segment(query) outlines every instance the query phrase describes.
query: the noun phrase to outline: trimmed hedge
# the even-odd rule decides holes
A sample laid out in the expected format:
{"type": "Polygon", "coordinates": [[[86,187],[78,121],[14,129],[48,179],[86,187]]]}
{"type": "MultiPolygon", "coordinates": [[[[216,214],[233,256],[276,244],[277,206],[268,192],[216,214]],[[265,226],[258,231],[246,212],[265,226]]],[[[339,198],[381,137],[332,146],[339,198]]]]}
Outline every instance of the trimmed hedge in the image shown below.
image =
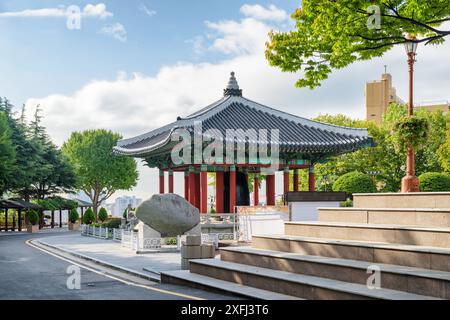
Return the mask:
{"type": "Polygon", "coordinates": [[[88,208],[84,214],[83,219],[84,224],[90,225],[91,224],[95,221],[95,216],[93,210],[90,208],[88,208]]]}
{"type": "Polygon", "coordinates": [[[121,218],[113,218],[104,223],[103,224],[102,226],[108,228],[119,228],[121,224],[121,218]]]}
{"type": "Polygon", "coordinates": [[[373,180],[369,175],[359,172],[351,172],[343,175],[336,180],[333,185],[333,191],[338,192],[346,192],[350,197],[355,193],[373,193],[377,191],[376,186],[373,180]]]}
{"type": "Polygon", "coordinates": [[[98,215],[98,219],[102,222],[106,221],[108,218],[108,214],[105,208],[101,208],[99,211],[98,215]]]}
{"type": "Polygon", "coordinates": [[[68,220],[72,223],[76,223],[78,221],[79,217],[79,215],[76,209],[72,209],[71,211],[70,209],[68,220]]]}
{"type": "Polygon", "coordinates": [[[38,224],[39,222],[39,214],[32,210],[28,212],[27,215],[29,223],[34,226],[38,224]]]}
{"type": "Polygon", "coordinates": [[[433,192],[450,191],[450,175],[443,173],[432,172],[428,172],[423,174],[419,176],[420,187],[420,191],[425,192],[433,192]]]}

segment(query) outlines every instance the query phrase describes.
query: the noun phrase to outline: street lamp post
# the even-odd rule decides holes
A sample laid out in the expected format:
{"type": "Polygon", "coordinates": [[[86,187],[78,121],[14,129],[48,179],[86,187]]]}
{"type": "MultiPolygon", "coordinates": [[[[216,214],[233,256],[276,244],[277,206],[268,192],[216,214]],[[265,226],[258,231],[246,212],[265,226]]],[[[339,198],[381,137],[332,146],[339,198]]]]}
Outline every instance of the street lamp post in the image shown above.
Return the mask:
{"type": "MultiPolygon", "coordinates": [[[[419,192],[419,181],[415,174],[415,155],[414,150],[412,146],[408,146],[407,151],[406,176],[402,180],[402,192],[419,192]]],[[[405,44],[405,48],[408,56],[409,74],[409,94],[408,115],[409,117],[413,116],[414,112],[413,89],[414,65],[418,43],[415,40],[415,38],[410,38],[410,40],[405,44]]]]}

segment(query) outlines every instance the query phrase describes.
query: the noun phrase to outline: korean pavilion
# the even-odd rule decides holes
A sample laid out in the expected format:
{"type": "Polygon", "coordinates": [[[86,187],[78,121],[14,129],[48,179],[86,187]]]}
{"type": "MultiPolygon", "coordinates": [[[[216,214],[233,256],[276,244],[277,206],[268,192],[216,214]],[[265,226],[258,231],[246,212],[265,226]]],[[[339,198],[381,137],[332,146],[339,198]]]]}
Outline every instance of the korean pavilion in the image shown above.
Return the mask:
{"type": "MultiPolygon", "coordinates": [[[[250,100],[244,97],[233,72],[221,99],[202,109],[184,118],[179,117],[175,122],[136,137],[119,141],[113,152],[117,154],[143,159],[150,168],[158,168],[160,173],[159,184],[159,193],[165,193],[164,176],[168,172],[168,193],[174,193],[173,174],[184,173],[184,196],[190,203],[198,208],[202,214],[208,211],[208,173],[215,173],[215,195],[216,213],[232,213],[236,206],[250,205],[250,195],[248,189],[248,177],[252,174],[260,174],[262,169],[269,167],[268,163],[258,158],[254,161],[244,161],[234,156],[233,162],[205,163],[203,159],[196,162],[193,153],[190,163],[174,164],[171,155],[172,150],[180,141],[172,138],[176,129],[183,128],[194,135],[195,124],[201,122],[202,135],[214,128],[227,137],[227,129],[246,131],[250,129],[259,130],[278,130],[278,161],[275,167],[275,171],[283,171],[284,193],[291,191],[298,191],[299,181],[298,169],[309,170],[309,191],[314,193],[315,187],[314,164],[325,160],[331,156],[352,152],[364,147],[373,146],[373,139],[369,137],[367,129],[360,129],[344,127],[321,123],[286,113],[250,100]],[[293,190],[289,190],[290,186],[289,179],[293,173],[293,190]]],[[[275,205],[275,172],[271,171],[266,176],[266,206],[275,205]]],[[[242,135],[236,134],[234,147],[240,142],[245,144],[247,156],[252,145],[268,143],[260,140],[260,136],[242,135]]],[[[258,175],[254,175],[253,203],[259,205],[259,183],[258,175]]]]}

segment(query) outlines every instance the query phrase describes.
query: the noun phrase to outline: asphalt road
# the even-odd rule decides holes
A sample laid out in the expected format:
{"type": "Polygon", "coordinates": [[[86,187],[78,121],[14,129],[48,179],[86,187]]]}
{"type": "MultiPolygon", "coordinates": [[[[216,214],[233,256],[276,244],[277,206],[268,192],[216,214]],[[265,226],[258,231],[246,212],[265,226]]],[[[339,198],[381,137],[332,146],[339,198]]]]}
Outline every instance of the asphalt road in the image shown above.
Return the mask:
{"type": "Polygon", "coordinates": [[[54,256],[28,245],[26,241],[30,239],[61,235],[60,233],[31,235],[26,234],[16,235],[0,234],[0,300],[18,299],[49,300],[100,300],[180,300],[188,300],[192,297],[204,299],[230,299],[231,297],[185,287],[172,285],[153,283],[149,281],[143,284],[136,285],[109,277],[103,274],[81,268],[81,290],[71,290],[67,288],[67,280],[69,276],[67,269],[72,263],[54,256]]]}

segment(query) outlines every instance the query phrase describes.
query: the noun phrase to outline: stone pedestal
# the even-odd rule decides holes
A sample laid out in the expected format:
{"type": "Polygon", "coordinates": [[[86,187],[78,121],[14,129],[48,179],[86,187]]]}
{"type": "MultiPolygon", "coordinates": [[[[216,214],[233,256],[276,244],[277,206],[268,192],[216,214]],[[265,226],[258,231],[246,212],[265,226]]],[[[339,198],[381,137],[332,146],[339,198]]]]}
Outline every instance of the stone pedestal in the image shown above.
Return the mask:
{"type": "MultiPolygon", "coordinates": [[[[139,244],[141,248],[144,248],[146,239],[148,241],[156,239],[160,240],[157,242],[160,243],[161,241],[161,234],[155,230],[148,226],[142,222],[138,222],[135,228],[138,232],[138,238],[139,244]]],[[[155,243],[158,241],[154,241],[155,243]]]]}

